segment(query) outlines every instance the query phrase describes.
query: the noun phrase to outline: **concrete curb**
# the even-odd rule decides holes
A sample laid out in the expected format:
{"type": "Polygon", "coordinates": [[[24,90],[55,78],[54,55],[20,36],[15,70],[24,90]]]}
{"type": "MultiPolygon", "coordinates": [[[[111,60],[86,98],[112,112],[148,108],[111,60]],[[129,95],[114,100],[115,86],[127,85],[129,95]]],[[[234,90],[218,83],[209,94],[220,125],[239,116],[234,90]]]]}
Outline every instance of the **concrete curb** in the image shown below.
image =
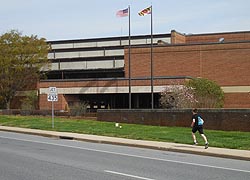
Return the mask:
{"type": "Polygon", "coordinates": [[[65,132],[49,131],[33,129],[23,128],[0,126],[0,131],[6,131],[20,133],[49,137],[53,137],[57,138],[74,140],[91,142],[111,144],[127,146],[155,149],[167,151],[187,153],[193,154],[210,156],[226,158],[242,160],[250,161],[250,151],[246,150],[242,150],[230,149],[210,147],[208,149],[204,149],[204,146],[196,146],[184,144],[170,143],[165,142],[149,141],[137,140],[121,138],[114,137],[100,136],[95,135],[83,134],[65,132]]]}

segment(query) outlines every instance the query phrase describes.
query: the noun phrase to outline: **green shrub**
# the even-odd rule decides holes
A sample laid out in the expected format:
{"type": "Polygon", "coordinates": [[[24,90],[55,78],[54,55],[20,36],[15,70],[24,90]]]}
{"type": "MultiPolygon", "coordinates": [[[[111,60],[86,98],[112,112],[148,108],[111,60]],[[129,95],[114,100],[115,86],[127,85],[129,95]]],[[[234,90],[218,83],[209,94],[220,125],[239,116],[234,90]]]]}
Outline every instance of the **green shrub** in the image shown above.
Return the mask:
{"type": "Polygon", "coordinates": [[[195,79],[189,80],[186,84],[187,87],[189,87],[193,88],[195,93],[194,94],[197,101],[196,103],[196,107],[201,108],[222,108],[224,104],[224,92],[216,82],[203,78],[197,78],[195,79]]]}
{"type": "Polygon", "coordinates": [[[75,116],[82,116],[86,114],[87,110],[88,103],[84,102],[79,102],[81,103],[76,103],[72,106],[70,108],[70,115],[75,116]]]}

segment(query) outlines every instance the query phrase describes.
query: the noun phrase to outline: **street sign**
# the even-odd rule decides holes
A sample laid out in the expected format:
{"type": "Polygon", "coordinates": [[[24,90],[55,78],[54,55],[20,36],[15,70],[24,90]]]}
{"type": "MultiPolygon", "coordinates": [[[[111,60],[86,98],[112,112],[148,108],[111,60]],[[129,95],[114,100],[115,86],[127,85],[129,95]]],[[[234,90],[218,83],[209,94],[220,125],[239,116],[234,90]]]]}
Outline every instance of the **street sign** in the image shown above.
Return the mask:
{"type": "Polygon", "coordinates": [[[57,94],[57,88],[55,87],[49,87],[49,94],[57,94]]]}
{"type": "Polygon", "coordinates": [[[51,102],[58,101],[58,99],[57,88],[55,87],[49,87],[49,93],[47,97],[47,100],[51,102]]]}
{"type": "Polygon", "coordinates": [[[54,128],[54,102],[57,101],[58,101],[58,99],[57,88],[55,87],[49,87],[49,93],[47,97],[47,100],[51,102],[52,102],[52,128],[54,128]]]}
{"type": "Polygon", "coordinates": [[[48,94],[47,98],[49,102],[50,101],[51,102],[58,101],[58,95],[56,94],[48,94]]]}

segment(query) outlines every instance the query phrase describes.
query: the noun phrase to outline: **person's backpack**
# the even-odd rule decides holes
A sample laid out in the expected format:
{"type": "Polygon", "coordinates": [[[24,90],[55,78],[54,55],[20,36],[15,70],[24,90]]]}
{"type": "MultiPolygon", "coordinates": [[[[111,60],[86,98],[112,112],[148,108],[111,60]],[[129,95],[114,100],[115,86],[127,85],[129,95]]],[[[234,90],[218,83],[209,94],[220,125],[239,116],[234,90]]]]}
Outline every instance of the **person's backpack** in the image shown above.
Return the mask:
{"type": "Polygon", "coordinates": [[[201,116],[198,116],[198,125],[203,125],[204,123],[204,121],[201,116]]]}

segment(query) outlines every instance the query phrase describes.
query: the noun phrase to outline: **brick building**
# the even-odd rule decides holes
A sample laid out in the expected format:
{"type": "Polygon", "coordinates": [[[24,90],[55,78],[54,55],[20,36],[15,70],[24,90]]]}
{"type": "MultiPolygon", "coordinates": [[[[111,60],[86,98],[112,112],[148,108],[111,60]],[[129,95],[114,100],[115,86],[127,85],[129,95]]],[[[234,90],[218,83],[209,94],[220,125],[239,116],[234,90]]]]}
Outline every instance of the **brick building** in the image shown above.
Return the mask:
{"type": "MultiPolygon", "coordinates": [[[[151,108],[151,97],[152,93],[151,84],[151,38],[149,34],[144,36],[131,36],[130,63],[130,72],[131,76],[129,78],[129,58],[128,37],[117,37],[90,39],[76,40],[50,41],[52,49],[48,56],[52,63],[51,67],[42,69],[48,72],[48,79],[40,81],[38,85],[39,93],[39,105],[40,109],[50,109],[51,103],[47,101],[47,95],[50,87],[57,87],[58,93],[58,102],[55,102],[55,109],[60,110],[64,110],[78,102],[88,102],[90,109],[95,110],[99,108],[129,108],[129,83],[131,88],[131,104],[132,108],[151,108]]],[[[153,91],[154,107],[158,109],[160,93],[166,86],[171,84],[177,80],[179,84],[188,79],[194,77],[203,77],[217,82],[222,88],[225,93],[225,108],[250,108],[250,32],[239,32],[186,35],[173,31],[169,34],[158,34],[153,36],[152,58],[153,60],[153,91]]]]}

